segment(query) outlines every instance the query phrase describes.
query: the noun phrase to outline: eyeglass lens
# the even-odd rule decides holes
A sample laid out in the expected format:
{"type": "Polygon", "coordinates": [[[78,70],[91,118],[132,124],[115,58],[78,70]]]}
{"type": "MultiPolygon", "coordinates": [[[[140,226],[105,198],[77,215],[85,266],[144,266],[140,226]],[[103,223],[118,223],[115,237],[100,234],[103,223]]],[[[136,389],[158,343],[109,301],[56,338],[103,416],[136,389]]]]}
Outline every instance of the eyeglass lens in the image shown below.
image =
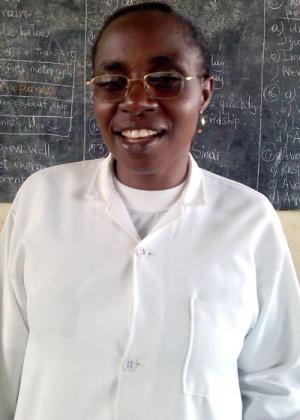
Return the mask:
{"type": "MultiPolygon", "coordinates": [[[[146,75],[144,79],[144,86],[149,96],[153,98],[169,98],[177,96],[180,94],[183,86],[184,80],[181,75],[174,72],[157,72],[146,75]]],[[[131,82],[126,76],[118,75],[102,75],[95,78],[94,83],[94,95],[98,98],[102,100],[112,101],[120,99],[126,96],[127,92],[130,87],[130,84],[136,82],[136,81],[131,82]]]]}

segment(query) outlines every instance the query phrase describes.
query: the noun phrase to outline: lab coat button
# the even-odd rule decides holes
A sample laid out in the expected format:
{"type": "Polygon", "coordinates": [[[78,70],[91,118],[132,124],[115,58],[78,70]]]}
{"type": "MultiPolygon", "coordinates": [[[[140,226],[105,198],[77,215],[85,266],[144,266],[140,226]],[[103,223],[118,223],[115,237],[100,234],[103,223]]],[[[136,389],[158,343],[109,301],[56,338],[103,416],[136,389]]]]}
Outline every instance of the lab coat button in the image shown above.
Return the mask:
{"type": "Polygon", "coordinates": [[[128,358],[123,361],[122,367],[124,371],[128,371],[132,372],[136,370],[140,365],[139,361],[136,359],[132,359],[128,358]]]}
{"type": "Polygon", "coordinates": [[[147,256],[149,254],[147,250],[148,249],[142,248],[137,248],[136,251],[136,255],[140,257],[145,256],[147,256]]]}

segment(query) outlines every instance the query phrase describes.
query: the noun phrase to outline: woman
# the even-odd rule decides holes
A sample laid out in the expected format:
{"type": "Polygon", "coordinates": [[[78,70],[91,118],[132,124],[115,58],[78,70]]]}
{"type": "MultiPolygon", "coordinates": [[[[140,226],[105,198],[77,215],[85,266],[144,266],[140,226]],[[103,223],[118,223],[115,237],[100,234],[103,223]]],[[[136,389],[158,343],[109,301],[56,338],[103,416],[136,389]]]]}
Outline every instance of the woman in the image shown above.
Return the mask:
{"type": "Polygon", "coordinates": [[[165,5],[156,2],[127,8],[111,17],[97,39],[93,57],[95,76],[92,80],[95,114],[111,154],[107,159],[63,165],[41,171],[25,182],[15,200],[2,237],[3,340],[1,349],[0,420],[184,420],[297,420],[300,415],[300,339],[299,335],[300,301],[296,277],[284,237],[276,215],[266,198],[247,187],[199,169],[189,154],[192,139],[212,94],[213,80],[209,73],[209,56],[201,35],[186,21],[165,5]]]}

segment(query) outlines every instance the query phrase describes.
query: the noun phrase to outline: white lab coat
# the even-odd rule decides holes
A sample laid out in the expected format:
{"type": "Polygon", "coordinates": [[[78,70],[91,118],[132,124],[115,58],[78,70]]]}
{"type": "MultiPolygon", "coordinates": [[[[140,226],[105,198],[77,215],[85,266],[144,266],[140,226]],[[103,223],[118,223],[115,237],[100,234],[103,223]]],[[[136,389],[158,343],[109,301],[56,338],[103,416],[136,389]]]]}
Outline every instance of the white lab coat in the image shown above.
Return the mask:
{"type": "Polygon", "coordinates": [[[300,301],[298,284],[285,239],[275,212],[265,197],[247,187],[200,169],[192,159],[186,184],[182,196],[143,240],[139,238],[123,204],[113,185],[110,158],[53,167],[39,172],[30,177],[21,188],[12,207],[2,235],[1,252],[1,309],[2,335],[0,359],[0,420],[100,420],[300,420],[300,301]]]}

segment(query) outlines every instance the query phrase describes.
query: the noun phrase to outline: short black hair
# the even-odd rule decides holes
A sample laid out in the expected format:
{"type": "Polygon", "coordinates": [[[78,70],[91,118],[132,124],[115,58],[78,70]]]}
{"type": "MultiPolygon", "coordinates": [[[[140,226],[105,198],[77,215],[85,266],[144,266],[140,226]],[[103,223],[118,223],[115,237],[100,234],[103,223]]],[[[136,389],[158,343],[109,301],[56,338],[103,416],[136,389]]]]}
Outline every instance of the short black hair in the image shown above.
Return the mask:
{"type": "Polygon", "coordinates": [[[93,71],[95,68],[95,59],[98,43],[107,27],[118,18],[134,12],[149,12],[154,11],[164,13],[174,18],[187,29],[190,37],[190,41],[194,47],[198,48],[201,57],[204,70],[204,77],[209,77],[211,73],[211,54],[206,40],[202,32],[191,20],[177,12],[169,5],[163,2],[146,2],[144,3],[136,4],[131,6],[127,6],[117,10],[106,18],[100,31],[92,47],[92,63],[93,71]]]}

